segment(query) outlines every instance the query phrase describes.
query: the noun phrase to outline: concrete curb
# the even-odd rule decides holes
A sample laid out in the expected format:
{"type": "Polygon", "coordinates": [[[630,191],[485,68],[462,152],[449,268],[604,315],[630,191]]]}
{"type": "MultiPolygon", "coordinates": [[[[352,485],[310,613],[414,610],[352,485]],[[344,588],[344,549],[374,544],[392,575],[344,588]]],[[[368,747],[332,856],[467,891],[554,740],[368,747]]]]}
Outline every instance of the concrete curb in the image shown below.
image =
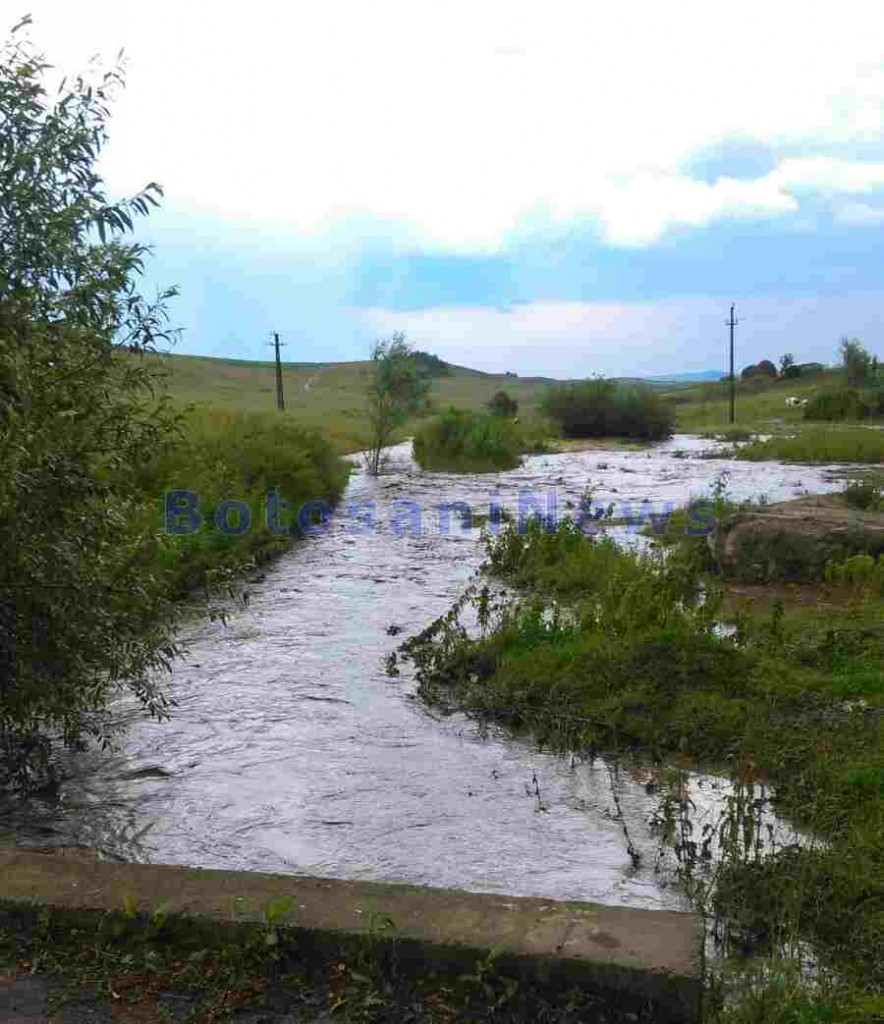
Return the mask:
{"type": "Polygon", "coordinates": [[[652,1019],[659,1022],[698,1020],[701,987],[699,965],[702,930],[692,914],[485,894],[402,885],[169,866],[100,862],[87,856],[74,857],[23,850],[0,851],[0,898],[9,909],[48,906],[56,911],[101,913],[135,908],[148,915],[162,903],[195,925],[209,923],[237,926],[264,922],[268,902],[290,896],[295,903],[290,922],[297,932],[310,932],[325,950],[372,934],[396,945],[409,965],[460,969],[493,951],[500,966],[546,986],[581,985],[599,993],[614,1007],[640,1012],[622,1019],[652,1019]],[[383,920],[393,921],[389,932],[376,927],[383,920]]]}

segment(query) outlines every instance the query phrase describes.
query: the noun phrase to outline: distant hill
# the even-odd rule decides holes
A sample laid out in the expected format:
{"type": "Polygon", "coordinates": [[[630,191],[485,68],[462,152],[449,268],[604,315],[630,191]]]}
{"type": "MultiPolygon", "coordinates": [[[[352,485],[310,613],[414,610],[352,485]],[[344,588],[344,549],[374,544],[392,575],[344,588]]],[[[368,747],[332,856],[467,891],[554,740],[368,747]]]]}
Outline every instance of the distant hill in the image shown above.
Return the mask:
{"type": "Polygon", "coordinates": [[[685,372],[676,374],[650,377],[644,379],[650,382],[663,384],[680,383],[688,383],[712,381],[717,381],[726,376],[726,372],[722,370],[704,370],[706,371],[685,372]]]}

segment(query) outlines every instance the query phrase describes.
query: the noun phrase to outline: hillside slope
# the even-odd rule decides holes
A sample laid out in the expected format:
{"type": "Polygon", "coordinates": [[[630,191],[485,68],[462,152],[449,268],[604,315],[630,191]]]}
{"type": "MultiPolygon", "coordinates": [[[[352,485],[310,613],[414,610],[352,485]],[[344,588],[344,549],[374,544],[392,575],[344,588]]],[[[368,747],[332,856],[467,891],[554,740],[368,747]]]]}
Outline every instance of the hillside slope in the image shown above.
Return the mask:
{"type": "MultiPolygon", "coordinates": [[[[286,412],[305,424],[320,427],[349,448],[363,447],[366,438],[365,393],[370,362],[362,361],[333,363],[283,363],[283,381],[286,412]]],[[[216,408],[268,411],[276,409],[276,380],[274,363],[231,360],[206,357],[165,354],[151,357],[163,368],[169,393],[181,406],[191,403],[216,408]]],[[[529,417],[533,413],[542,394],[554,381],[544,378],[524,378],[503,374],[488,374],[462,367],[448,365],[448,374],[433,377],[431,400],[437,408],[450,404],[471,409],[484,406],[496,391],[503,389],[519,402],[520,412],[529,417]]]]}

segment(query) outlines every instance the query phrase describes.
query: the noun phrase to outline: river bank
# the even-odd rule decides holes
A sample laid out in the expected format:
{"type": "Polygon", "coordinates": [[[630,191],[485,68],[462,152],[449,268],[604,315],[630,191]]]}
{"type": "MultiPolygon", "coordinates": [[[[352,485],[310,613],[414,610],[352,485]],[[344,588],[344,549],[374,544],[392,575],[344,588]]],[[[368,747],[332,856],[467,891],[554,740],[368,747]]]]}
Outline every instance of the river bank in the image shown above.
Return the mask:
{"type": "MultiPolygon", "coordinates": [[[[574,511],[586,496],[624,523],[610,530],[625,547],[645,547],[644,525],[725,481],[735,499],[781,498],[840,489],[846,467],[798,467],[701,458],[709,442],[684,436],[638,451],[589,450],[528,457],[517,471],[475,477],[422,473],[413,465],[406,445],[393,449],[385,474],[375,480],[354,471],[336,511],[290,551],[247,580],[248,605],[230,604],[227,621],[205,622],[197,607],[184,635],[190,654],[173,665],[172,688],[177,704],[171,722],[146,723],[131,704],[115,709],[124,731],[119,751],[73,756],[58,795],[5,808],[7,844],[90,847],[106,858],[454,886],[471,890],[676,910],[688,908],[671,860],[663,873],[655,868],[660,842],[653,820],[659,801],[645,768],[621,772],[603,758],[571,760],[496,728],[481,730],[466,714],[439,716],[414,699],[408,666],[389,676],[390,660],[403,637],[414,636],[458,599],[484,558],[479,529],[463,510],[486,514],[496,504],[512,516],[574,511]],[[641,854],[636,866],[628,844],[641,854]]],[[[697,771],[691,790],[714,822],[735,795],[729,783],[697,771]]]]}
{"type": "MultiPolygon", "coordinates": [[[[735,970],[746,957],[768,958],[768,972],[790,971],[797,987],[783,1011],[807,1004],[812,1019],[859,1020],[880,1009],[882,931],[879,910],[884,877],[881,784],[884,768],[880,713],[884,675],[884,597],[875,561],[884,529],[884,515],[851,510],[839,500],[829,499],[766,505],[719,521],[716,546],[729,556],[716,564],[706,538],[689,529],[699,510],[674,516],[666,530],[667,552],[624,549],[602,534],[589,539],[573,519],[553,529],[537,520],[527,532],[508,526],[489,542],[485,581],[401,650],[415,664],[423,697],[434,707],[454,709],[533,737],[543,748],[607,758],[627,770],[639,770],[661,799],[657,823],[679,859],[678,879],[716,938],[722,969],[735,970]],[[742,599],[726,613],[714,570],[759,579],[758,550],[730,551],[731,536],[746,523],[783,549],[799,529],[803,546],[782,552],[771,578],[822,579],[816,549],[836,550],[843,534],[871,551],[832,568],[833,585],[818,584],[819,602],[772,601],[766,611],[742,599]],[[698,819],[686,775],[698,763],[726,768],[736,789],[718,821],[698,819]],[[758,815],[771,799],[778,812],[807,831],[803,840],[782,843],[758,815]]],[[[731,997],[739,1006],[727,1020],[751,1020],[750,1000],[772,996],[763,986],[760,995],[744,982],[731,997]]],[[[645,853],[631,842],[624,815],[624,838],[637,866],[645,853]]],[[[720,494],[705,511],[733,509],[720,494]]]]}

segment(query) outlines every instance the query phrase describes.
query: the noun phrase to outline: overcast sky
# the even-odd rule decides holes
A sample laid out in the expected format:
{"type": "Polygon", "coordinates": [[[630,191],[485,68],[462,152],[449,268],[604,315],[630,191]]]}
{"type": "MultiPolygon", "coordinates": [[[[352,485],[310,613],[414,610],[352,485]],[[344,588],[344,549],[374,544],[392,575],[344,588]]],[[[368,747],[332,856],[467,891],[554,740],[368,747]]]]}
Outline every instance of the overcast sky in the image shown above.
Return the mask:
{"type": "Polygon", "coordinates": [[[798,360],[833,361],[841,335],[858,335],[881,354],[884,301],[884,5],[878,0],[819,6],[782,0],[733,4],[684,0],[610,3],[496,0],[373,0],[232,4],[213,1],[0,0],[7,28],[30,11],[32,40],[60,70],[82,71],[90,57],[126,51],[128,85],[116,103],[102,169],[111,190],[121,195],[156,179],[165,187],[165,207],[138,228],[156,247],[150,283],[180,285],[172,315],[186,330],[179,351],[266,359],[268,331],[280,330],[292,361],[364,358],[374,337],[401,328],[415,345],[480,369],[567,376],[673,372],[724,367],[729,303],[737,301],[739,365],[790,350],[798,360]]]}

